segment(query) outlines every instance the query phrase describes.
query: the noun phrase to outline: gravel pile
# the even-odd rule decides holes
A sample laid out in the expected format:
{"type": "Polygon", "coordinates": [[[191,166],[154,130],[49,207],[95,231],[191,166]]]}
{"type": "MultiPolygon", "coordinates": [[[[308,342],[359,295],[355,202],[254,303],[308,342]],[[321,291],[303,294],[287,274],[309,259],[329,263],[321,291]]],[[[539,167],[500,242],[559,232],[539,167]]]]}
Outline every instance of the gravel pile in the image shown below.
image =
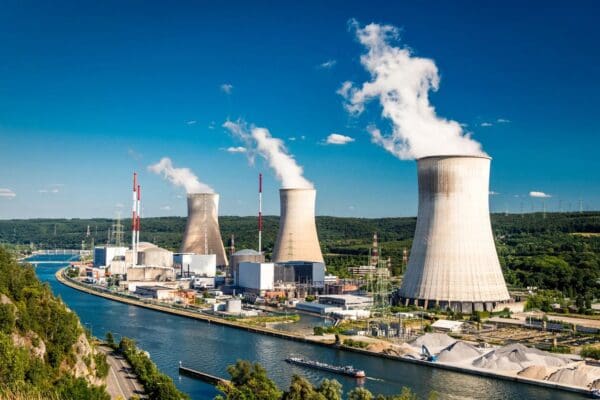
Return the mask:
{"type": "Polygon", "coordinates": [[[552,373],[557,369],[555,368],[549,368],[544,366],[536,365],[526,367],[526,368],[519,372],[518,371],[518,375],[527,378],[540,380],[544,380],[552,373]]]}
{"type": "Polygon", "coordinates": [[[575,386],[586,387],[590,387],[596,383],[596,381],[600,380],[600,368],[587,365],[583,362],[580,362],[575,365],[560,369],[550,375],[547,380],[550,381],[575,386]]]}
{"type": "Polygon", "coordinates": [[[440,352],[438,356],[438,360],[444,362],[458,362],[463,361],[477,357],[481,355],[481,352],[475,347],[467,343],[461,341],[457,341],[440,352]]]}
{"type": "Polygon", "coordinates": [[[534,348],[529,348],[520,344],[511,344],[492,351],[484,355],[473,361],[472,365],[476,367],[489,369],[504,370],[520,371],[532,365],[539,365],[545,367],[560,367],[569,363],[568,359],[558,357],[534,348]]]}
{"type": "Polygon", "coordinates": [[[410,342],[410,345],[417,348],[417,350],[420,354],[422,345],[427,347],[429,351],[435,354],[439,352],[445,348],[455,343],[457,340],[445,334],[439,333],[427,333],[423,335],[410,342]]]}

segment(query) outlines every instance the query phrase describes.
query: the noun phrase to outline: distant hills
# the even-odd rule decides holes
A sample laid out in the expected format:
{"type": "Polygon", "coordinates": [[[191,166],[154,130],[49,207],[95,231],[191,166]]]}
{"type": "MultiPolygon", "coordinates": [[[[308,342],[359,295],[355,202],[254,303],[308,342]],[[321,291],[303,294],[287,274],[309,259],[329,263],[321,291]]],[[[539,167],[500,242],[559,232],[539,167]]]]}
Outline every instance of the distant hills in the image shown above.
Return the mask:
{"type": "MultiPolygon", "coordinates": [[[[565,291],[588,290],[584,280],[600,280],[600,212],[569,213],[493,214],[491,219],[500,259],[508,282],[518,286],[535,285],[565,291]],[[561,279],[552,278],[553,273],[561,279]]],[[[381,257],[391,257],[394,272],[398,275],[402,266],[402,251],[406,248],[409,252],[416,223],[416,217],[386,218],[358,218],[318,216],[316,220],[321,244],[329,270],[343,276],[347,266],[367,263],[373,233],[378,232],[381,257]]],[[[106,243],[113,220],[107,219],[30,219],[26,220],[0,220],[0,243],[15,245],[27,245],[32,242],[37,248],[80,248],[84,239],[88,247],[93,236],[96,245],[106,243]],[[91,237],[85,237],[89,225],[91,237]]],[[[185,217],[143,218],[142,223],[141,239],[175,251],[179,248],[186,223],[185,217]]],[[[222,237],[227,247],[231,236],[235,234],[235,249],[257,248],[257,221],[255,217],[220,216],[222,237]]],[[[277,234],[279,217],[267,215],[264,219],[263,246],[268,257],[277,234]]],[[[129,232],[130,220],[123,219],[124,240],[125,246],[130,240],[129,232]]]]}

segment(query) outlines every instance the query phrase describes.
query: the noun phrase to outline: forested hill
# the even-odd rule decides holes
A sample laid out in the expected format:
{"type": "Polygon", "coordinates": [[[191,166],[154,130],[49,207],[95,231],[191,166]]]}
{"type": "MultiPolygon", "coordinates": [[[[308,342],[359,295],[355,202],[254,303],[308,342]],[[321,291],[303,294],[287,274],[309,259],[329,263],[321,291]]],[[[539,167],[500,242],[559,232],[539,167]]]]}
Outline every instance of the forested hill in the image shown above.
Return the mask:
{"type": "MultiPolygon", "coordinates": [[[[578,213],[492,214],[492,224],[501,263],[508,283],[517,286],[534,286],[562,290],[565,294],[589,291],[600,293],[600,212],[578,213]]],[[[374,232],[378,233],[382,257],[391,257],[393,272],[398,275],[401,271],[403,249],[409,252],[417,218],[384,218],[372,219],[317,216],[318,233],[329,270],[342,276],[348,272],[346,267],[366,263],[374,232]]],[[[36,248],[81,248],[83,239],[89,247],[91,240],[84,235],[88,226],[96,244],[106,243],[109,230],[114,221],[107,219],[33,219],[29,220],[0,220],[0,242],[23,246],[33,243],[36,248]]],[[[143,218],[142,223],[141,239],[174,250],[179,248],[186,221],[184,217],[166,217],[162,218],[143,218]]],[[[223,240],[228,247],[230,235],[235,234],[235,248],[257,248],[257,217],[221,216],[220,221],[223,240]]],[[[264,218],[263,247],[269,257],[278,229],[278,216],[268,216],[264,218]]],[[[130,236],[125,227],[124,243],[128,243],[130,236]]],[[[122,220],[123,227],[130,226],[130,220],[122,220]]]]}
{"type": "MultiPolygon", "coordinates": [[[[27,219],[25,220],[0,220],[0,243],[27,245],[32,244],[39,248],[81,248],[82,240],[86,239],[86,231],[89,225],[91,235],[98,245],[106,242],[109,230],[114,223],[112,219],[27,219]]],[[[319,237],[325,250],[330,246],[335,247],[371,243],[373,233],[377,232],[381,242],[387,242],[411,240],[414,233],[416,217],[380,218],[375,219],[321,216],[316,217],[319,237]]],[[[511,234],[543,234],[552,232],[573,233],[600,233],[600,212],[588,212],[584,213],[547,213],[545,219],[543,213],[525,214],[492,214],[493,229],[496,236],[511,234]]],[[[142,219],[141,241],[150,241],[172,250],[178,250],[186,223],[186,217],[157,217],[142,219]]],[[[220,216],[220,222],[223,239],[227,246],[232,233],[235,234],[236,248],[255,248],[257,240],[257,217],[220,216]]],[[[272,248],[278,229],[279,218],[275,216],[264,216],[263,242],[267,252],[272,248]]],[[[131,220],[125,219],[121,221],[125,231],[124,242],[128,243],[130,239],[129,227],[131,220]]]]}
{"type": "Polygon", "coordinates": [[[109,368],[104,355],[93,348],[80,324],[77,316],[66,308],[64,304],[52,294],[48,285],[43,284],[38,280],[32,267],[25,267],[18,265],[12,255],[0,245],[0,398],[31,399],[77,399],[106,400],[110,398],[103,386],[109,368]]]}

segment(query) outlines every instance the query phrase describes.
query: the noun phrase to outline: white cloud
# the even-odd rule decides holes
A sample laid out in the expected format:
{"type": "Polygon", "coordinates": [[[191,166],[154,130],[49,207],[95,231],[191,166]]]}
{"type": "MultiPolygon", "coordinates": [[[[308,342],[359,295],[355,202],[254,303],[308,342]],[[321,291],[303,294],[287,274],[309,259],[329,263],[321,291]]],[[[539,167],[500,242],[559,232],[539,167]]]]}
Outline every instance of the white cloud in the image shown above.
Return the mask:
{"type": "Polygon", "coordinates": [[[334,67],[337,63],[337,61],[332,59],[328,60],[327,61],[320,64],[319,67],[323,69],[330,69],[334,67]]]}
{"type": "Polygon", "coordinates": [[[51,193],[58,193],[59,191],[59,189],[55,188],[53,189],[51,189],[51,193]]]}
{"type": "Polygon", "coordinates": [[[216,125],[215,121],[211,121],[209,125],[208,124],[208,129],[213,130],[215,129],[216,125]]]}
{"type": "Polygon", "coordinates": [[[548,198],[553,197],[549,194],[547,194],[543,192],[537,191],[532,191],[528,193],[530,197],[539,198],[548,198]]]}
{"type": "Polygon", "coordinates": [[[227,94],[231,94],[233,89],[233,85],[229,83],[225,83],[220,86],[221,91],[222,91],[227,94]]]}
{"type": "Polygon", "coordinates": [[[326,139],[325,143],[327,144],[340,145],[344,145],[351,142],[354,142],[355,140],[354,138],[344,135],[335,133],[331,133],[326,139]]]}
{"type": "Polygon", "coordinates": [[[0,198],[7,198],[11,199],[15,197],[16,197],[16,193],[12,190],[7,188],[0,188],[0,198]]]}
{"type": "Polygon", "coordinates": [[[352,115],[356,116],[364,112],[367,103],[376,99],[381,107],[381,116],[391,122],[392,131],[388,134],[383,134],[375,125],[369,128],[372,140],[400,159],[411,159],[440,154],[480,155],[484,154],[479,143],[474,140],[462,128],[458,122],[438,116],[433,105],[429,102],[429,91],[438,91],[440,80],[438,69],[434,60],[415,56],[407,46],[397,45],[400,30],[392,25],[381,25],[373,23],[361,27],[356,20],[351,20],[349,24],[366,51],[361,57],[361,63],[371,78],[359,86],[345,81],[337,92],[345,99],[345,108],[352,115]]]}
{"type": "Polygon", "coordinates": [[[40,189],[39,188],[38,193],[48,193],[48,190],[46,189],[40,189]]]}
{"type": "Polygon", "coordinates": [[[227,152],[232,153],[244,153],[248,150],[244,147],[242,146],[238,146],[236,147],[228,147],[226,150],[227,152]]]}
{"type": "Polygon", "coordinates": [[[483,122],[479,125],[482,127],[489,127],[493,126],[493,124],[489,122],[483,122]]]}
{"type": "Polygon", "coordinates": [[[301,140],[305,140],[306,138],[306,136],[302,135],[301,138],[301,140]]]}
{"type": "Polygon", "coordinates": [[[124,208],[124,204],[122,203],[116,203],[115,206],[117,208],[124,208]]]}
{"type": "Polygon", "coordinates": [[[509,123],[512,122],[508,119],[502,118],[498,118],[496,122],[499,123],[509,123]]]}
{"type": "Polygon", "coordinates": [[[185,123],[188,125],[194,125],[198,122],[195,120],[190,120],[185,123]]]}
{"type": "Polygon", "coordinates": [[[54,194],[59,193],[59,189],[57,188],[53,188],[51,189],[40,189],[39,188],[38,193],[50,193],[54,194]]]}
{"type": "Polygon", "coordinates": [[[296,137],[288,137],[288,140],[291,141],[296,141],[296,137]]]}
{"type": "Polygon", "coordinates": [[[498,195],[501,193],[494,191],[489,191],[489,195],[491,196],[498,195]]]}
{"type": "Polygon", "coordinates": [[[169,211],[171,210],[171,206],[169,205],[163,205],[165,206],[161,206],[160,209],[165,211],[169,211]]]}

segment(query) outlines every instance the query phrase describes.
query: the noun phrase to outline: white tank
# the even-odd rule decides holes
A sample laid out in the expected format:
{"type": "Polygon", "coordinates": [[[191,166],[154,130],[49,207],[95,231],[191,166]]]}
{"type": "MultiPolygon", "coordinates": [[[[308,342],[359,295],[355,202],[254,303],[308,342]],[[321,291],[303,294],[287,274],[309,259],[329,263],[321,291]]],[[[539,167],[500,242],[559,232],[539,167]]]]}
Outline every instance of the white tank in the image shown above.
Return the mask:
{"type": "Polygon", "coordinates": [[[214,254],[216,255],[217,266],[227,266],[228,263],[220,231],[218,219],[218,213],[219,195],[215,193],[196,193],[194,194],[188,194],[187,200],[188,206],[188,217],[181,249],[181,253],[194,253],[199,255],[214,254]]]}
{"type": "Polygon", "coordinates": [[[315,212],[316,190],[312,189],[280,189],[280,223],[278,235],[273,250],[272,259],[274,263],[293,261],[299,261],[324,262],[317,234],[315,219],[315,212]]]}
{"type": "Polygon", "coordinates": [[[490,158],[481,156],[434,156],[418,159],[419,204],[416,229],[408,264],[399,294],[404,303],[428,307],[450,308],[464,312],[492,309],[499,303],[510,299],[498,259],[491,227],[489,208],[489,188],[490,158]]]}

